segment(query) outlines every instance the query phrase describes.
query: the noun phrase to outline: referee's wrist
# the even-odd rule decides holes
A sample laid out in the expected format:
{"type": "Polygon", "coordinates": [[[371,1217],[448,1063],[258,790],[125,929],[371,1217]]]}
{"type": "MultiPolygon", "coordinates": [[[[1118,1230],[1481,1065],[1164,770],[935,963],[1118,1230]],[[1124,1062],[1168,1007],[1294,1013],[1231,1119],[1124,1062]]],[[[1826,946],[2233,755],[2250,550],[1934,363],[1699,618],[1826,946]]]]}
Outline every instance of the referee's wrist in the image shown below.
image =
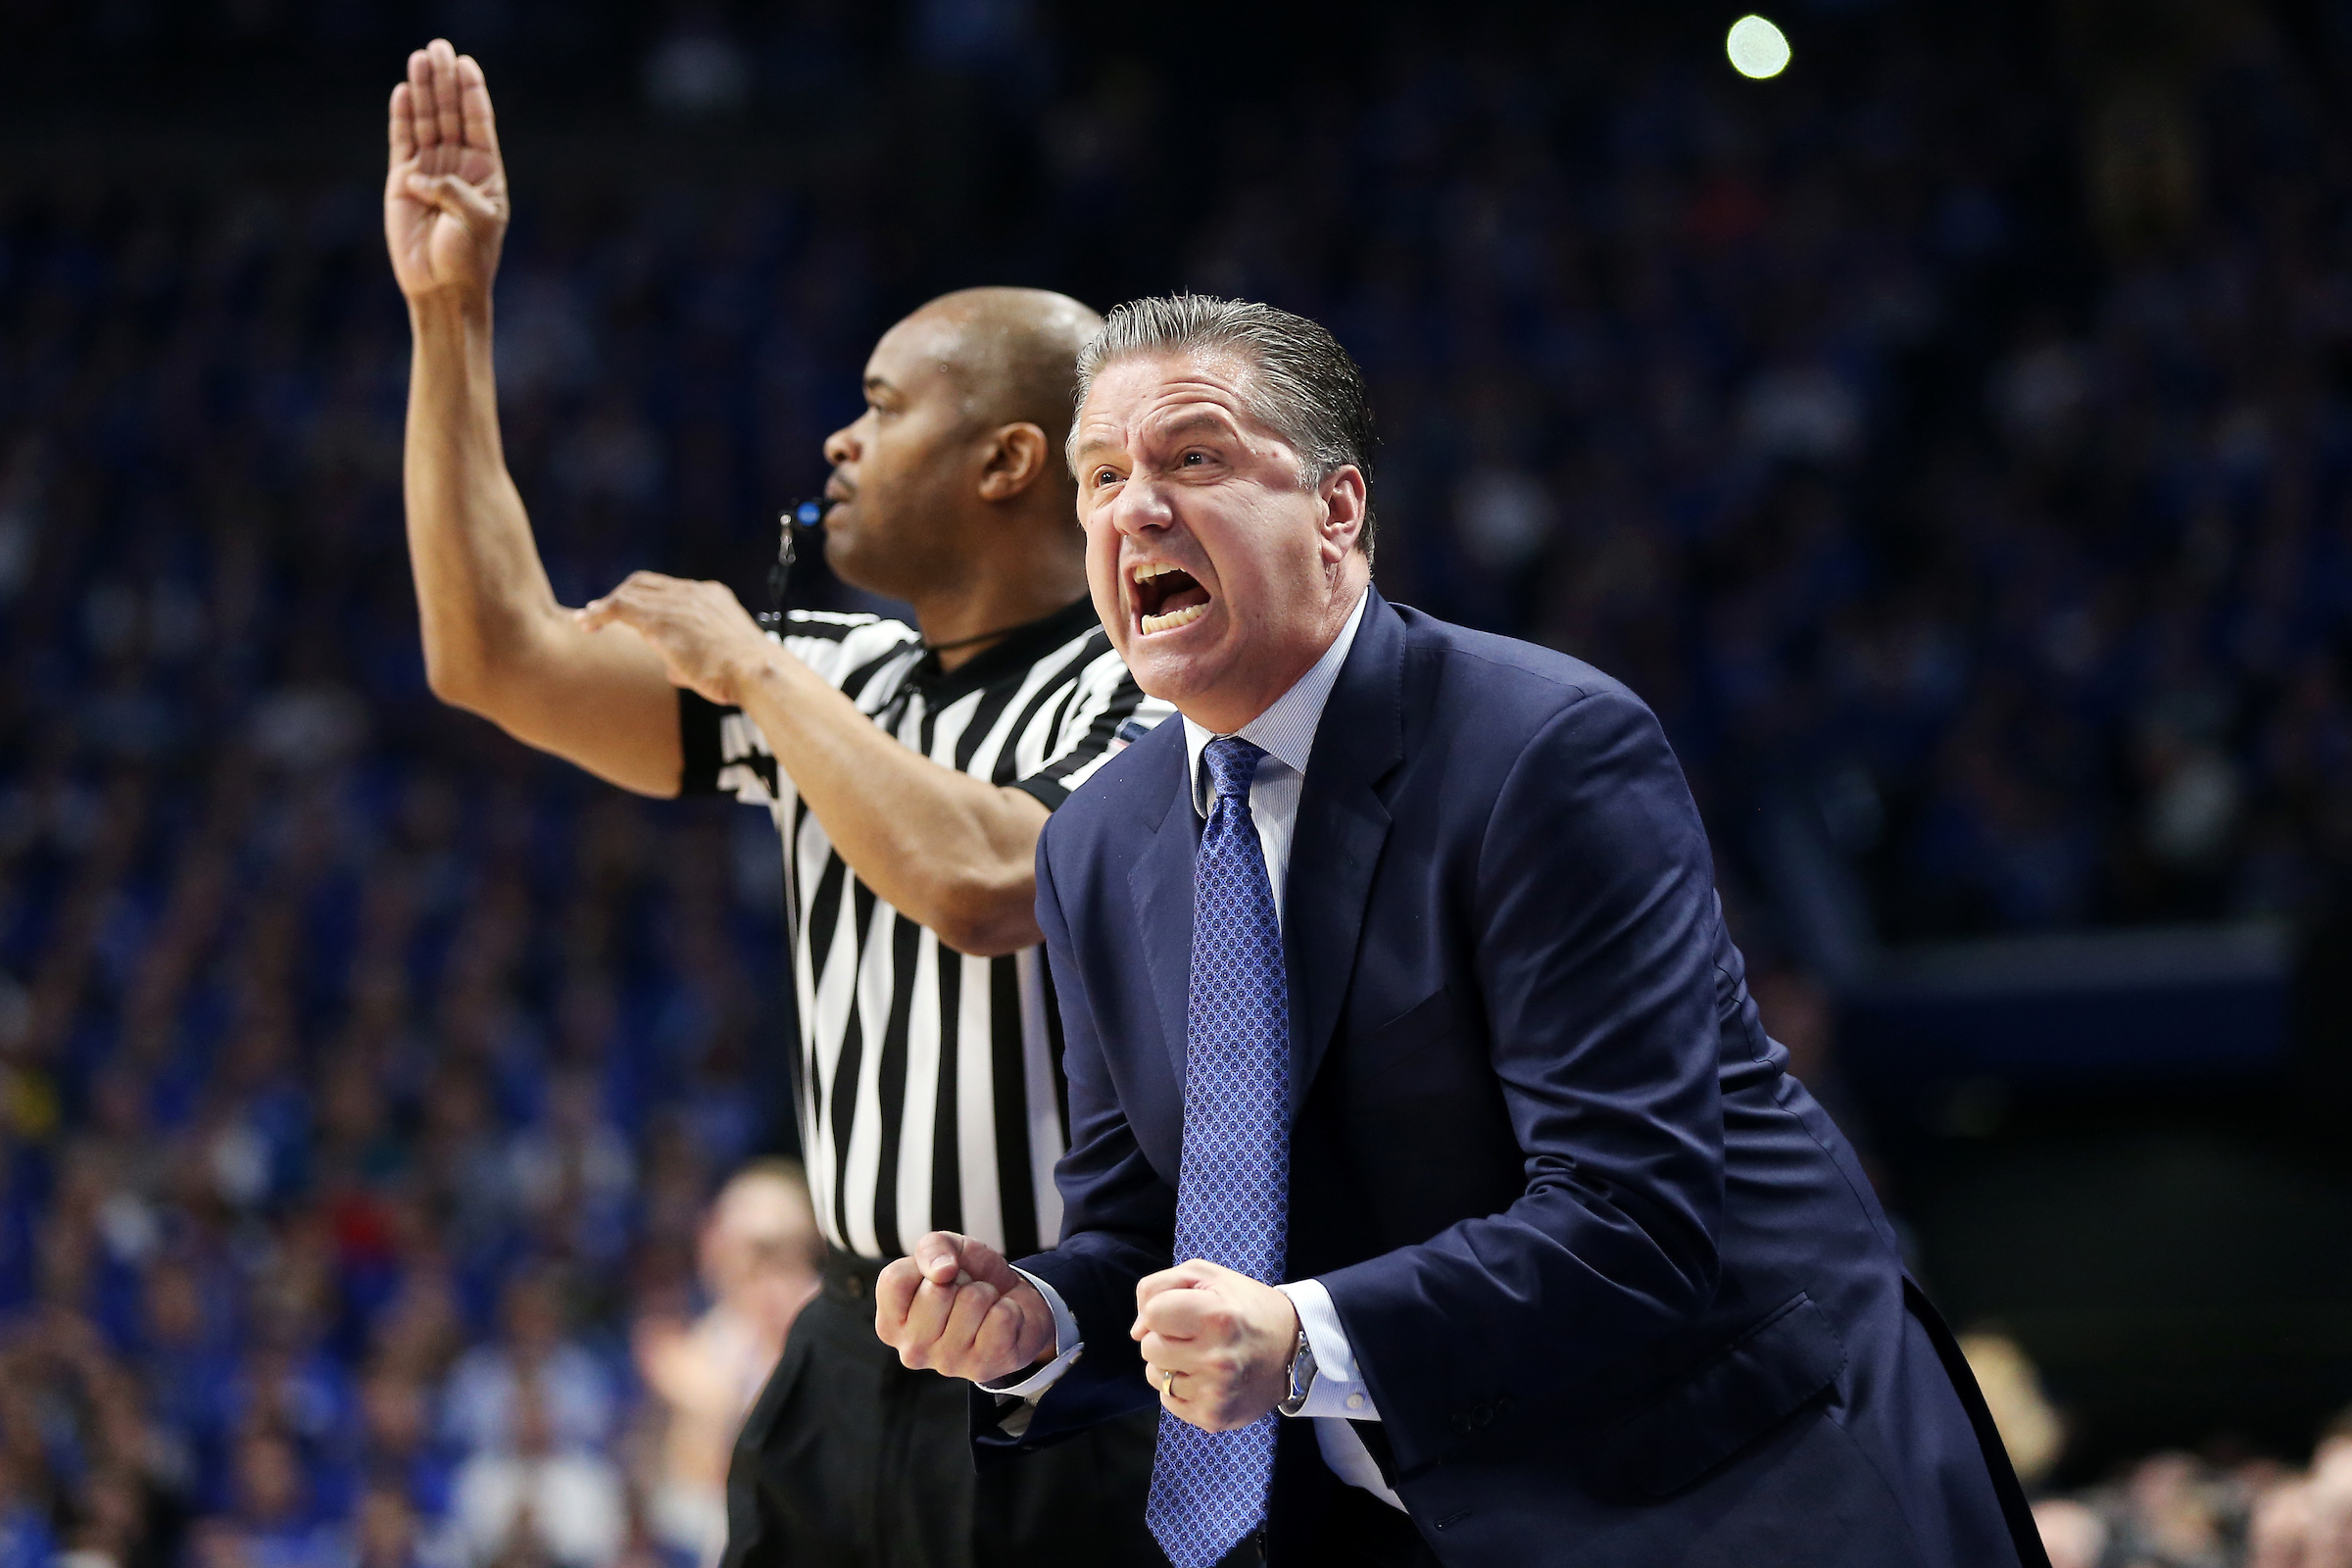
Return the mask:
{"type": "Polygon", "coordinates": [[[772,683],[772,677],[781,672],[777,660],[780,650],[764,635],[748,641],[741,650],[730,655],[723,667],[726,682],[740,707],[758,688],[772,683]]]}

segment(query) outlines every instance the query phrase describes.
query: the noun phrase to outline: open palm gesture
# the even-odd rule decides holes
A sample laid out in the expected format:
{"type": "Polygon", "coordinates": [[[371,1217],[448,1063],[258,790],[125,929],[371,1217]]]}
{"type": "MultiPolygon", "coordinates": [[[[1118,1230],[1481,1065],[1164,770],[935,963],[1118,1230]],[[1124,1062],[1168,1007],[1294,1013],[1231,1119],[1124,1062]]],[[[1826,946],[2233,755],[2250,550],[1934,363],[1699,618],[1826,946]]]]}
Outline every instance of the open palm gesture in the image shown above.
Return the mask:
{"type": "Polygon", "coordinates": [[[385,194],[386,236],[397,283],[411,300],[445,291],[487,296],[511,213],[506,176],[484,74],[473,57],[457,55],[449,41],[438,39],[410,56],[407,79],[393,90],[390,103],[390,162],[385,194]]]}

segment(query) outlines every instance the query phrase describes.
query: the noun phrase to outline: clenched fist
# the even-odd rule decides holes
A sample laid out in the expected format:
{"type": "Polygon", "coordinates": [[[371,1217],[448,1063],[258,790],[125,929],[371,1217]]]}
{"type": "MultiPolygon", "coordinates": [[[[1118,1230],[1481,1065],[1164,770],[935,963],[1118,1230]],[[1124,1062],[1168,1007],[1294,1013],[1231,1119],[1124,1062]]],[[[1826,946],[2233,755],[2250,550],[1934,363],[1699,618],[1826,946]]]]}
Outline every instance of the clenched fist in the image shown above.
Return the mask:
{"type": "Polygon", "coordinates": [[[1221,1265],[1197,1259],[1144,1278],[1137,1285],[1139,1313],[1130,1333],[1141,1344],[1148,1377],[1166,1410],[1188,1423],[1211,1432],[1238,1430],[1267,1414],[1288,1396],[1290,1364],[1297,1347],[1300,1321],[1289,1298],[1274,1288],[1221,1265]]]}
{"type": "Polygon", "coordinates": [[[1000,1382],[1053,1355],[1055,1336],[1051,1311],[1041,1294],[988,1245],[954,1233],[934,1232],[920,1239],[911,1256],[892,1262],[882,1272],[876,1288],[877,1336],[897,1349],[904,1364],[980,1383],[1000,1382]]]}

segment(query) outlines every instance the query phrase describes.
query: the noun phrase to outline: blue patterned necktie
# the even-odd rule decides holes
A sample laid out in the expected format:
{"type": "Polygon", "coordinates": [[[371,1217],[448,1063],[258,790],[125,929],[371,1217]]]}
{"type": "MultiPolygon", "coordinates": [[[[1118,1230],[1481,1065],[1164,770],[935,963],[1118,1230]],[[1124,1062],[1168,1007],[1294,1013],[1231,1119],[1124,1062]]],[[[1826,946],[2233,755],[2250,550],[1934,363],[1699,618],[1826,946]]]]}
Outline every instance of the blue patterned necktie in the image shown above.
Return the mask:
{"type": "MultiPolygon", "coordinates": [[[[1183,1138],[1174,1243],[1174,1260],[1207,1259],[1270,1285],[1281,1282],[1287,1243],[1288,1185],[1289,1001],[1282,944],[1268,872],[1248,800],[1263,751],[1236,736],[1210,740],[1202,757],[1215,793],[1197,855],[1183,1138]]],[[[1210,1568],[1264,1521],[1273,1476],[1278,1417],[1271,1413],[1239,1432],[1207,1433],[1162,1411],[1147,1513],[1149,1527],[1176,1568],[1210,1568]]]]}

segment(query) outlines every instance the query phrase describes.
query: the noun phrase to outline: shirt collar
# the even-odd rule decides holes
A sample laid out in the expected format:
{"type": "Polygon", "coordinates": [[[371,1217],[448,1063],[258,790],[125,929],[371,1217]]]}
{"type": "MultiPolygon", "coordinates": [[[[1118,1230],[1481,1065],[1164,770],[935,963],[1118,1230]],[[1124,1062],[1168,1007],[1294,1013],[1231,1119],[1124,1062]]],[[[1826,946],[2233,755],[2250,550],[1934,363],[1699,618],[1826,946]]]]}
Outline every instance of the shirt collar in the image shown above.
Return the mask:
{"type": "MultiPolygon", "coordinates": [[[[1341,631],[1312,667],[1259,715],[1234,732],[1303,776],[1321,714],[1357,633],[1368,596],[1368,589],[1360,596],[1341,631]]],[[[1193,798],[1197,812],[1205,818],[1208,803],[1203,793],[1207,786],[1201,760],[1206,744],[1219,736],[1187,716],[1183,718],[1193,798]]]]}

